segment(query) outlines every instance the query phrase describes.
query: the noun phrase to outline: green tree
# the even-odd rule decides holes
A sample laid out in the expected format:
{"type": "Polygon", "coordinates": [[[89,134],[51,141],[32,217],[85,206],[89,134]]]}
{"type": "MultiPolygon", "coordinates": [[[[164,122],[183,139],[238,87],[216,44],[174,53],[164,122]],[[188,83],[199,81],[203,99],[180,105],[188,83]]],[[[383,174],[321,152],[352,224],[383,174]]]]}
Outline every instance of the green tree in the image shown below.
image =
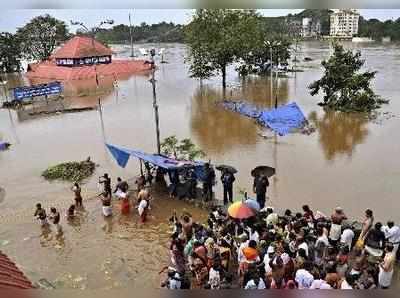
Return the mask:
{"type": "Polygon", "coordinates": [[[190,139],[186,138],[180,141],[173,135],[165,138],[161,144],[161,149],[162,153],[168,156],[172,156],[176,159],[183,160],[193,160],[204,157],[205,153],[194,144],[190,139]]]}
{"type": "Polygon", "coordinates": [[[203,79],[205,74],[210,75],[215,71],[219,72],[222,77],[222,87],[226,88],[226,71],[228,66],[234,62],[238,61],[244,54],[249,52],[253,48],[254,44],[259,38],[258,33],[260,29],[259,15],[253,10],[206,9],[197,9],[192,20],[187,26],[185,30],[185,38],[189,48],[189,56],[187,60],[193,65],[191,68],[192,76],[196,76],[200,74],[203,79]],[[206,69],[201,71],[204,66],[206,69]]]}
{"type": "Polygon", "coordinates": [[[334,53],[329,59],[322,62],[322,65],[325,69],[323,77],[309,85],[310,93],[313,97],[321,91],[325,94],[323,99],[324,101],[321,105],[335,110],[368,112],[379,107],[384,101],[374,93],[370,86],[370,81],[375,78],[376,71],[359,72],[365,61],[361,59],[361,53],[357,51],[354,55],[351,50],[345,51],[343,46],[334,43],[334,53]]]}
{"type": "MultiPolygon", "coordinates": [[[[291,55],[290,52],[291,40],[287,36],[281,35],[269,35],[266,33],[259,41],[256,47],[251,51],[251,55],[243,56],[243,59],[245,62],[248,70],[254,70],[259,73],[264,71],[263,66],[266,62],[270,60],[271,56],[271,51],[272,49],[272,59],[274,64],[283,63],[287,62],[291,55]],[[273,46],[270,48],[266,43],[265,43],[267,39],[273,46]]],[[[247,73],[245,71],[242,75],[247,73]]]]}
{"type": "Polygon", "coordinates": [[[21,49],[24,56],[29,59],[44,60],[48,58],[58,44],[69,38],[68,30],[65,23],[47,14],[46,15],[38,16],[33,19],[23,27],[18,29],[16,34],[21,43],[21,49]]]}
{"type": "Polygon", "coordinates": [[[18,40],[14,35],[7,32],[2,32],[0,35],[0,73],[7,73],[16,72],[20,71],[21,67],[20,59],[21,55],[20,46],[18,40]]]}
{"type": "Polygon", "coordinates": [[[197,78],[200,80],[200,84],[202,84],[202,81],[211,77],[214,73],[214,68],[211,62],[207,61],[206,57],[204,57],[203,53],[205,52],[201,50],[196,50],[191,53],[191,54],[190,58],[186,59],[185,58],[185,62],[189,62],[190,66],[189,70],[191,79],[192,78],[197,78]]]}

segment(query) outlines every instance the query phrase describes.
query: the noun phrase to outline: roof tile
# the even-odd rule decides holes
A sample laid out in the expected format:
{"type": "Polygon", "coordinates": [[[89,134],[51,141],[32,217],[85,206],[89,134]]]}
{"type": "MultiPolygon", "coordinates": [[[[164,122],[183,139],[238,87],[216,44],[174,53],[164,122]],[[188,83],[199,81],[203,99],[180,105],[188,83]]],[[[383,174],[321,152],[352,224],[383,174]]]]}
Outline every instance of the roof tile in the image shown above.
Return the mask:
{"type": "Polygon", "coordinates": [[[32,284],[10,259],[4,254],[0,250],[0,289],[29,289],[34,288],[32,284]]]}
{"type": "Polygon", "coordinates": [[[112,55],[112,50],[94,39],[89,37],[83,36],[76,36],[66,42],[62,47],[55,51],[55,53],[51,56],[54,58],[79,58],[99,56],[103,56],[112,55]]]}

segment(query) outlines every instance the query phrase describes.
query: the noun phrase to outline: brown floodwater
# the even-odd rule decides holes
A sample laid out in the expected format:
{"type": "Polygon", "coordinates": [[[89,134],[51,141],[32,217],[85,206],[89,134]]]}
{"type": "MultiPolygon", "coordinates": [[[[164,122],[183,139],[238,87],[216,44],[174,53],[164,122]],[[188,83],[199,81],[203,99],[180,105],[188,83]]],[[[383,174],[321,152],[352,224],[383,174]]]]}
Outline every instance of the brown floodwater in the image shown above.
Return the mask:
{"type": "MultiPolygon", "coordinates": [[[[332,52],[328,43],[308,42],[301,45],[301,59],[306,56],[313,57],[313,61],[299,63],[304,72],[291,73],[273,80],[272,98],[270,77],[251,77],[241,80],[233,70],[229,71],[226,97],[245,100],[261,107],[272,107],[276,96],[279,104],[296,101],[316,129],[312,135],[294,134],[279,138],[262,129],[250,119],[222,109],[214,104],[223,97],[219,78],[203,82],[202,88],[198,81],[189,78],[184,60],[186,54],[184,45],[167,44],[166,64],[160,64],[156,73],[161,137],[175,135],[179,138],[189,137],[204,151],[213,163],[228,163],[239,169],[234,190],[237,198],[241,189],[250,191],[252,180],[250,172],[253,167],[263,164],[276,167],[276,174],[271,181],[269,204],[281,208],[300,208],[304,203],[327,214],[336,206],[341,206],[352,218],[359,219],[366,208],[372,208],[380,220],[394,219],[399,224],[398,200],[400,193],[400,162],[399,157],[400,103],[397,99],[400,89],[397,75],[400,70],[400,48],[398,44],[345,44],[346,47],[359,48],[366,60],[366,68],[379,71],[373,84],[377,93],[391,102],[380,110],[393,113],[394,117],[382,113],[374,122],[359,115],[330,112],[325,113],[317,104],[322,98],[310,96],[306,86],[321,76],[320,62],[332,52]]],[[[167,221],[174,209],[188,209],[199,220],[204,219],[205,212],[180,202],[159,197],[155,199],[150,222],[144,225],[138,225],[136,214],[126,217],[117,215],[109,222],[102,218],[99,203],[95,198],[86,202],[86,212],[81,213],[79,222],[71,225],[63,221],[64,237],[60,239],[42,233],[31,217],[36,202],[65,209],[73,201],[69,183],[47,182],[41,176],[41,172],[49,166],[65,161],[82,160],[90,156],[99,166],[94,176],[83,185],[83,195],[87,198],[98,193],[97,177],[108,171],[114,179],[118,175],[129,179],[139,173],[139,162],[131,159],[125,169],[119,168],[105,148],[104,142],[150,152],[156,152],[156,140],[152,93],[148,74],[120,79],[117,90],[105,78],[103,83],[111,88],[96,90],[93,80],[78,83],[70,82],[66,85],[66,94],[78,94],[66,98],[64,104],[72,107],[95,106],[101,97],[103,111],[102,118],[97,110],[79,113],[55,115],[26,119],[14,111],[0,109],[0,138],[13,144],[10,150],[0,153],[0,185],[5,191],[5,198],[0,203],[0,249],[9,254],[27,273],[33,280],[45,278],[61,287],[104,288],[132,285],[155,288],[159,282],[158,270],[169,261],[167,244],[170,230],[167,221]]],[[[7,76],[8,88],[18,85],[27,80],[21,76],[7,76]]],[[[117,47],[118,56],[129,55],[129,48],[117,47]]],[[[221,199],[221,183],[216,185],[216,198],[221,199]]]]}

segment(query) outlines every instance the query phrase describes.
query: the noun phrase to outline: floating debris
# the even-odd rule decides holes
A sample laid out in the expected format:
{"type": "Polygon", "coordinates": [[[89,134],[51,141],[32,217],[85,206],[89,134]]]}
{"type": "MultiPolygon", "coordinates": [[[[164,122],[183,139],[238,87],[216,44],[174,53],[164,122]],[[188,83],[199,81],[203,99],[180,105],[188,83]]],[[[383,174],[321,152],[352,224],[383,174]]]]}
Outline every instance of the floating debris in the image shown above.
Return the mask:
{"type": "Polygon", "coordinates": [[[58,179],[61,180],[65,180],[73,182],[79,182],[89,177],[93,174],[95,170],[96,164],[89,159],[79,162],[68,162],[57,165],[49,168],[42,173],[43,177],[48,180],[54,180],[58,179]]]}
{"type": "Polygon", "coordinates": [[[30,116],[43,115],[43,114],[47,115],[51,114],[55,114],[59,115],[63,113],[72,113],[88,111],[94,110],[97,108],[95,107],[84,107],[82,108],[68,108],[59,110],[49,111],[30,112],[29,114],[30,116]]]}
{"type": "Polygon", "coordinates": [[[367,114],[366,115],[367,120],[368,120],[375,124],[381,125],[385,120],[389,120],[396,117],[396,116],[394,113],[390,112],[382,112],[374,111],[374,112],[367,114]]]}
{"type": "Polygon", "coordinates": [[[46,279],[45,278],[41,278],[37,283],[37,284],[39,287],[40,288],[48,290],[51,289],[56,289],[56,287],[50,282],[46,279]]]}
{"type": "Polygon", "coordinates": [[[116,236],[120,239],[129,239],[129,236],[127,235],[118,234],[120,235],[116,236]]]}

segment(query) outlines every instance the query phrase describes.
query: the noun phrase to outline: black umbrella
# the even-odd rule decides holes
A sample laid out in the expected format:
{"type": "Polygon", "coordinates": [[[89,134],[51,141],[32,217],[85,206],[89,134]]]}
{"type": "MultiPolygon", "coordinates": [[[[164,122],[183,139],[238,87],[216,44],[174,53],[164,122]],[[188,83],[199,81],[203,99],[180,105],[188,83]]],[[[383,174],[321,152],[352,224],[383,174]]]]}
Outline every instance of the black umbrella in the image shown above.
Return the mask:
{"type": "Polygon", "coordinates": [[[275,168],[274,168],[267,166],[258,166],[251,171],[251,175],[254,177],[262,175],[269,177],[273,176],[275,173],[275,168]]]}
{"type": "Polygon", "coordinates": [[[237,173],[237,171],[234,167],[227,165],[225,165],[221,164],[223,165],[218,165],[216,168],[217,170],[222,171],[227,171],[233,174],[237,173]]]}

